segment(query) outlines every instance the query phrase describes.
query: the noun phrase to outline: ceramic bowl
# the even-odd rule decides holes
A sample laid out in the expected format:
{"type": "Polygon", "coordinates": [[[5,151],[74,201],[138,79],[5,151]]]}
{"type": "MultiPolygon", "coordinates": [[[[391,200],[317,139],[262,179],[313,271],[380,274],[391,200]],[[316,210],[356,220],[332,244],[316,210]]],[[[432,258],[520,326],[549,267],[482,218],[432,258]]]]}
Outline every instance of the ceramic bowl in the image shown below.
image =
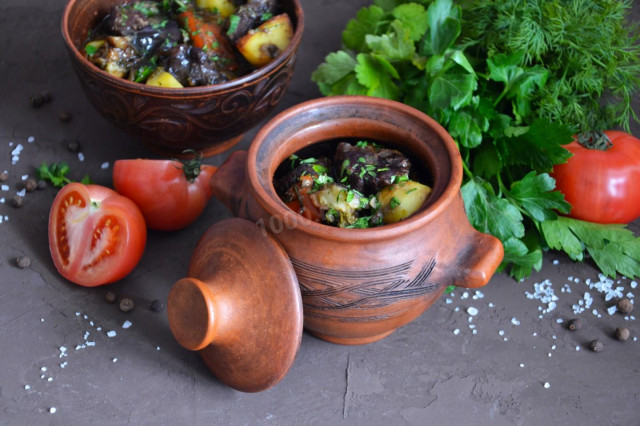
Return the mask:
{"type": "Polygon", "coordinates": [[[304,326],[307,331],[327,341],[343,344],[362,344],[379,340],[419,316],[437,300],[447,286],[480,287],[488,282],[503,258],[503,247],[498,239],[475,230],[468,221],[460,193],[462,166],[460,154],[450,135],[430,117],[401,103],[378,98],[353,96],[340,96],[313,100],[295,106],[274,117],[258,132],[248,152],[237,151],[215,172],[211,182],[214,195],[231,209],[234,215],[252,221],[281,244],[294,268],[300,288],[304,312],[304,326]],[[433,178],[433,190],[418,213],[398,223],[367,229],[342,229],[311,221],[290,210],[277,195],[272,182],[277,168],[293,154],[313,144],[342,138],[372,140],[393,145],[408,152],[417,160],[412,167],[426,167],[433,178]]]}
{"type": "Polygon", "coordinates": [[[291,80],[304,26],[304,15],[299,0],[279,0],[282,7],[291,17],[295,30],[291,44],[281,55],[267,65],[249,74],[229,82],[209,86],[174,89],[148,86],[112,76],[87,60],[82,51],[89,32],[109,10],[112,5],[124,2],[126,0],[70,0],[65,7],[62,19],[62,34],[72,63],[84,92],[95,109],[109,121],[160,154],[168,156],[179,156],[187,149],[197,150],[206,155],[213,155],[229,149],[240,140],[245,132],[267,117],[281,99],[291,80]]]}

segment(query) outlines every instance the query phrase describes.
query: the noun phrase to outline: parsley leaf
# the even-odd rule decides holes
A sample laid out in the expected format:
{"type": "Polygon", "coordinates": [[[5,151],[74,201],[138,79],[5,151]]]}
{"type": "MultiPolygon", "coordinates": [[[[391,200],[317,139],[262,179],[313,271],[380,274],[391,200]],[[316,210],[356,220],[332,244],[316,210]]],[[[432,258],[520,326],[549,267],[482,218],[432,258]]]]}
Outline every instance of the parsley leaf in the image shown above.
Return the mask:
{"type": "Polygon", "coordinates": [[[570,212],[571,205],[564,200],[564,195],[557,191],[553,191],[555,188],[555,180],[546,173],[538,174],[534,171],[530,171],[522,180],[514,182],[511,187],[509,194],[521,207],[530,217],[537,221],[542,222],[549,220],[555,220],[558,216],[556,211],[566,214],[570,212]]]}
{"type": "Polygon", "coordinates": [[[587,222],[565,217],[560,217],[554,221],[543,222],[541,229],[546,241],[550,248],[564,251],[573,260],[580,261],[584,259],[584,251],[586,250],[603,274],[614,278],[617,273],[630,277],[636,276],[640,266],[640,239],[635,237],[633,233],[622,225],[606,225],[587,222]]]}
{"type": "MultiPolygon", "coordinates": [[[[63,162],[47,164],[45,161],[36,170],[36,175],[38,179],[50,181],[55,186],[60,188],[73,181],[67,177],[70,170],[70,168],[67,164],[63,162]]],[[[81,183],[85,184],[89,184],[93,183],[88,174],[82,178],[81,183]]]]}

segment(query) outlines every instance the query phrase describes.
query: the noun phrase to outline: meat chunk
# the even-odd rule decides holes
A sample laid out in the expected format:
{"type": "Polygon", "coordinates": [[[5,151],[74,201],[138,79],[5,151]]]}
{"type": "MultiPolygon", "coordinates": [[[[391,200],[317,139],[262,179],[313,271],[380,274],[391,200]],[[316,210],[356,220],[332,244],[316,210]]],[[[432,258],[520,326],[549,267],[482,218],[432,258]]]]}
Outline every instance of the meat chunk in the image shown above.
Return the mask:
{"type": "Polygon", "coordinates": [[[339,180],[345,179],[353,189],[362,193],[375,193],[384,187],[393,183],[398,177],[407,176],[411,167],[409,159],[399,151],[386,148],[380,148],[370,143],[360,143],[353,145],[342,141],[338,146],[333,160],[339,169],[339,180]]]}
{"type": "Polygon", "coordinates": [[[237,24],[233,27],[228,35],[229,39],[234,42],[247,33],[251,29],[257,26],[263,21],[263,17],[267,14],[275,14],[277,10],[277,4],[276,0],[249,0],[247,3],[239,7],[235,15],[238,17],[237,24]]]}

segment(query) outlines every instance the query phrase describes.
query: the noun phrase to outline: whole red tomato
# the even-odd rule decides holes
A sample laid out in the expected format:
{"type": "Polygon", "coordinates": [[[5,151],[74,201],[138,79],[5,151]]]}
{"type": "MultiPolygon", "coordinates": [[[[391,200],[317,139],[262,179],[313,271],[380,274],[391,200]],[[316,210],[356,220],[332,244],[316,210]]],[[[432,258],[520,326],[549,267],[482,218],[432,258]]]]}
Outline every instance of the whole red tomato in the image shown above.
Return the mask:
{"type": "Polygon", "coordinates": [[[142,256],[146,243],[146,226],[141,212],[133,202],[110,189],[99,185],[85,185],[78,183],[70,183],[63,187],[54,199],[49,218],[49,246],[53,261],[59,273],[67,279],[79,285],[91,287],[110,283],[121,279],[134,269],[142,256]]]}
{"type": "Polygon", "coordinates": [[[208,183],[218,167],[207,165],[201,165],[199,157],[185,163],[175,160],[133,159],[129,160],[118,160],[114,163],[113,176],[113,183],[117,192],[131,199],[141,210],[148,227],[155,230],[170,231],[181,229],[192,223],[201,214],[213,194],[208,183]]]}
{"type": "Polygon", "coordinates": [[[563,193],[566,199],[572,206],[569,216],[574,218],[596,223],[629,223],[640,217],[640,140],[622,131],[604,131],[609,140],[600,138],[601,134],[578,136],[582,143],[574,141],[564,147],[574,154],[566,163],[555,166],[551,175],[556,179],[556,189],[563,193]],[[600,147],[590,147],[597,144],[600,147]]]}

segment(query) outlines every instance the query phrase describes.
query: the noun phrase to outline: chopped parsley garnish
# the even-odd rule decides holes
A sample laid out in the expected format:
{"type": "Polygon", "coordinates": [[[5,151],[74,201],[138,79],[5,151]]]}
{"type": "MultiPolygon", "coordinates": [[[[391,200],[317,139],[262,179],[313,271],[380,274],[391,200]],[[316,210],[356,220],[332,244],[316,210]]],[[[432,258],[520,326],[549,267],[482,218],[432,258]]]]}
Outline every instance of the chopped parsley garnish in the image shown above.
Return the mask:
{"type": "Polygon", "coordinates": [[[261,19],[263,22],[268,20],[272,18],[274,14],[266,12],[268,13],[264,13],[261,17],[261,19]]]}
{"type": "Polygon", "coordinates": [[[88,44],[85,46],[85,50],[86,54],[90,56],[94,54],[98,51],[98,47],[92,44],[88,44]]]}
{"type": "Polygon", "coordinates": [[[237,29],[238,25],[240,21],[240,17],[234,14],[229,17],[229,27],[227,33],[229,35],[234,33],[237,29]]]}
{"type": "Polygon", "coordinates": [[[393,209],[400,205],[402,203],[396,197],[392,197],[389,204],[390,208],[393,209]]]}

